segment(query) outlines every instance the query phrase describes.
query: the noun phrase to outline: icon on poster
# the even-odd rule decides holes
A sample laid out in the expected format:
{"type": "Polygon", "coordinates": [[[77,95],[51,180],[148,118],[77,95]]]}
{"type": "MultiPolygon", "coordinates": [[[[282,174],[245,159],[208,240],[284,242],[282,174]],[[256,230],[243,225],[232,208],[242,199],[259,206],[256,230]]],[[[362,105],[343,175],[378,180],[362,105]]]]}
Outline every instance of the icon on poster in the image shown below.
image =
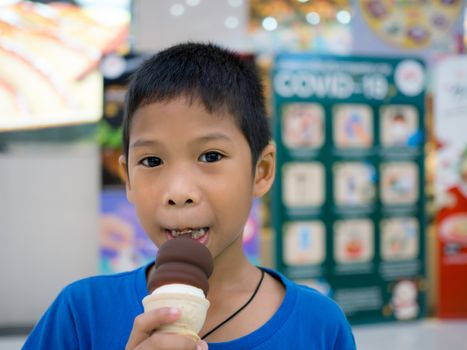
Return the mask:
{"type": "Polygon", "coordinates": [[[410,280],[403,280],[396,283],[392,291],[391,305],[394,312],[395,318],[399,320],[407,320],[416,318],[418,316],[420,309],[417,299],[418,297],[418,290],[417,286],[415,282],[410,280]]]}
{"type": "Polygon", "coordinates": [[[380,109],[381,117],[381,124],[380,128],[381,142],[384,147],[416,147],[422,142],[420,132],[418,129],[418,115],[416,110],[414,107],[406,105],[388,105],[390,106],[385,106],[380,109]]]}
{"type": "Polygon", "coordinates": [[[381,197],[383,204],[390,205],[401,205],[414,204],[417,200],[419,195],[418,190],[419,181],[418,178],[418,170],[416,164],[411,162],[392,162],[381,165],[381,197]]]}
{"type": "Polygon", "coordinates": [[[365,219],[349,219],[347,220],[338,220],[334,225],[334,257],[337,262],[342,263],[368,262],[373,258],[374,254],[373,242],[374,240],[374,233],[372,221],[365,219]]]}
{"type": "Polygon", "coordinates": [[[373,143],[373,124],[372,111],[368,105],[352,104],[343,104],[341,105],[336,105],[333,109],[333,123],[334,121],[333,133],[334,141],[337,148],[362,148],[366,149],[371,147],[373,143]]]}
{"type": "Polygon", "coordinates": [[[313,103],[291,103],[293,104],[288,104],[283,107],[283,129],[282,136],[284,144],[289,148],[309,148],[313,149],[320,148],[324,142],[324,111],[321,105],[313,103]]]}
{"type": "MultiPolygon", "coordinates": [[[[425,70],[421,63],[411,59],[401,61],[396,67],[394,74],[395,85],[396,85],[399,91],[405,95],[410,97],[418,95],[423,91],[425,87],[426,77],[425,70]]],[[[426,38],[428,33],[423,33],[425,29],[418,27],[414,27],[408,30],[412,37],[419,36],[420,40],[426,38]]]]}
{"type": "Polygon", "coordinates": [[[300,265],[319,264],[323,262],[325,258],[325,231],[324,224],[319,221],[303,221],[299,222],[289,223],[284,225],[284,259],[287,264],[292,265],[300,265]]]}
{"type": "Polygon", "coordinates": [[[370,205],[373,203],[375,195],[375,171],[373,166],[367,163],[347,162],[342,162],[334,165],[334,195],[336,204],[340,206],[359,206],[370,205]]]}
{"type": "Polygon", "coordinates": [[[393,218],[381,220],[381,255],[383,260],[404,260],[415,259],[419,253],[419,230],[418,221],[414,218],[393,218]]]}
{"type": "Polygon", "coordinates": [[[286,205],[290,207],[301,207],[312,206],[316,207],[322,205],[325,197],[324,187],[324,170],[323,165],[317,162],[312,162],[308,163],[291,163],[283,166],[283,200],[286,205]]]}

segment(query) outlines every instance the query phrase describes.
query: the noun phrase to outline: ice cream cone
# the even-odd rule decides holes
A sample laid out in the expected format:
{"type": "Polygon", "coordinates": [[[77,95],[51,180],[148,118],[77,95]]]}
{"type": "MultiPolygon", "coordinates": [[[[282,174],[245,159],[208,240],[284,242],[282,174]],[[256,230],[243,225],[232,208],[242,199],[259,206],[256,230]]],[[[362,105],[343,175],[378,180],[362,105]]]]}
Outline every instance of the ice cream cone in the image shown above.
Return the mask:
{"type": "Polygon", "coordinates": [[[207,247],[193,239],[189,235],[175,238],[164,243],[159,249],[154,269],[148,278],[148,290],[151,294],[145,297],[142,301],[145,312],[164,307],[174,307],[180,309],[181,315],[179,319],[173,323],[162,326],[157,330],[188,335],[196,340],[200,339],[198,335],[204,324],[210,303],[207,298],[209,287],[208,279],[213,270],[213,259],[207,247]]]}
{"type": "Polygon", "coordinates": [[[210,303],[206,298],[189,294],[173,293],[170,294],[166,293],[162,294],[153,294],[146,296],[143,300],[143,304],[145,312],[164,307],[177,307],[181,312],[181,317],[176,322],[161,326],[159,330],[173,333],[190,335],[196,341],[200,339],[198,334],[204,324],[206,316],[210,303]]]}

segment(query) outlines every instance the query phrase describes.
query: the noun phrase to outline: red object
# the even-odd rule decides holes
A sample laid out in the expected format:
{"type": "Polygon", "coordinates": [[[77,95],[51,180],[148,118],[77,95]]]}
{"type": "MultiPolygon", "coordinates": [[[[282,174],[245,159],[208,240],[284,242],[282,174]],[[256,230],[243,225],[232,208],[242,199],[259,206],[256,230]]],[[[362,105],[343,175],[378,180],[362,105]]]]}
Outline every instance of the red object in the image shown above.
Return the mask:
{"type": "Polygon", "coordinates": [[[467,195],[458,187],[454,187],[447,190],[448,198],[448,204],[438,212],[437,218],[438,226],[437,230],[439,259],[438,264],[439,270],[438,317],[443,318],[463,318],[467,317],[467,195]]]}

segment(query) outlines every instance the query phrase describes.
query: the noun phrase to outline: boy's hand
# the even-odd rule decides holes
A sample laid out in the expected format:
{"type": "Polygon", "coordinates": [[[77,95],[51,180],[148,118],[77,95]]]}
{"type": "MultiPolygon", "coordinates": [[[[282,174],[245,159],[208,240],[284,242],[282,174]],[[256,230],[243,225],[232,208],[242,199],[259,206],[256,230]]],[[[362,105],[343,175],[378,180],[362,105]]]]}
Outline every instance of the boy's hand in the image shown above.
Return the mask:
{"type": "Polygon", "coordinates": [[[125,349],[128,350],[142,350],[146,349],[173,350],[177,349],[184,350],[208,350],[207,342],[202,341],[195,342],[191,337],[182,335],[157,331],[160,326],[174,322],[180,317],[180,310],[173,308],[163,308],[141,314],[135,318],[132,330],[125,349]]]}

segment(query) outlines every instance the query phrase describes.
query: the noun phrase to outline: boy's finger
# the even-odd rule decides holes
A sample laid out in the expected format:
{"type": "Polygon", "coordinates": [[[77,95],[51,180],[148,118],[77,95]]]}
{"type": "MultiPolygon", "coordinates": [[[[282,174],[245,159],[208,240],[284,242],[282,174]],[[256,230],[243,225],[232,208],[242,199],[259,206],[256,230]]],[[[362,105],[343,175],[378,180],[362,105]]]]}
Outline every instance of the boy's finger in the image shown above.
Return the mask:
{"type": "MultiPolygon", "coordinates": [[[[180,334],[161,332],[156,332],[150,336],[150,337],[140,344],[141,349],[147,349],[170,350],[178,349],[191,350],[197,350],[204,349],[190,336],[180,334]]],[[[140,349],[139,347],[136,349],[140,349]]]]}
{"type": "Polygon", "coordinates": [[[208,350],[208,345],[205,341],[201,340],[197,342],[197,348],[195,349],[200,350],[208,350]]]}
{"type": "Polygon", "coordinates": [[[159,308],[161,309],[154,310],[140,314],[135,318],[132,330],[128,341],[125,349],[133,349],[139,344],[147,338],[156,330],[161,326],[167,324],[172,323],[180,317],[180,310],[173,308],[159,308]]]}

